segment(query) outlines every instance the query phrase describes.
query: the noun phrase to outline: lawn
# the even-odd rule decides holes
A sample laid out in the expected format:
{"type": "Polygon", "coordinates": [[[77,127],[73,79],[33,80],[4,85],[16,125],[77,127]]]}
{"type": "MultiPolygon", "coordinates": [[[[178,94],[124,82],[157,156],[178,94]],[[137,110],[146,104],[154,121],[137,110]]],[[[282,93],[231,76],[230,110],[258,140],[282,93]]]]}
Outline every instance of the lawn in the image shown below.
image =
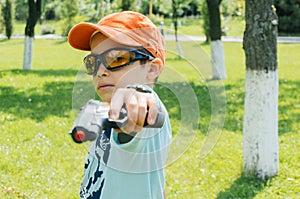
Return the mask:
{"type": "MultiPolygon", "coordinates": [[[[184,145],[178,148],[170,148],[173,159],[168,162],[166,169],[167,182],[165,187],[168,198],[190,199],[207,198],[297,198],[300,191],[300,170],[299,166],[300,160],[300,95],[298,91],[300,86],[300,74],[298,53],[300,49],[300,44],[278,44],[279,75],[280,79],[279,104],[279,126],[280,170],[277,176],[266,182],[242,175],[242,131],[245,65],[244,55],[241,43],[224,43],[228,79],[223,82],[208,82],[209,68],[203,66],[209,62],[209,45],[188,42],[182,43],[188,60],[181,60],[172,52],[175,52],[174,44],[168,43],[169,48],[166,69],[163,74],[156,89],[168,108],[173,128],[174,139],[181,137],[184,145]],[[225,118],[222,130],[210,131],[212,116],[216,116],[220,126],[225,118]],[[218,113],[212,112],[213,96],[218,97],[218,113]],[[186,99],[182,97],[185,93],[184,88],[195,94],[195,98],[186,99]],[[190,128],[194,131],[185,137],[181,130],[181,126],[190,128]],[[183,115],[191,110],[190,115],[199,112],[200,118],[194,118],[183,115]],[[200,63],[201,67],[195,69],[195,64],[200,63]],[[197,105],[199,109],[194,109],[193,105],[197,105]],[[186,112],[179,109],[184,107],[186,112]]],[[[73,142],[68,134],[74,119],[72,108],[74,104],[74,97],[73,88],[80,84],[85,85],[90,83],[88,78],[81,78],[78,72],[82,58],[86,53],[71,49],[65,40],[34,40],[33,71],[22,71],[23,53],[23,40],[13,40],[0,40],[0,120],[1,124],[0,169],[0,198],[78,198],[78,192],[83,172],[83,168],[87,151],[87,145],[78,145],[73,142]]]]}

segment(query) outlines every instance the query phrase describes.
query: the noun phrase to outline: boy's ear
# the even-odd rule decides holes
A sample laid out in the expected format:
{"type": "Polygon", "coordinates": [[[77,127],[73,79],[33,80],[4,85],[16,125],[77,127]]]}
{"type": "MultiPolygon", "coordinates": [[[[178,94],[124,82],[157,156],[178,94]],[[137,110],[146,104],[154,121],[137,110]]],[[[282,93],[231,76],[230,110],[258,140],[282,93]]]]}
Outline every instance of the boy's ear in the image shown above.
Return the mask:
{"type": "Polygon", "coordinates": [[[149,80],[154,80],[159,76],[162,71],[163,67],[163,64],[161,60],[162,59],[156,58],[155,59],[151,61],[150,66],[148,70],[148,74],[147,76],[149,80]]]}

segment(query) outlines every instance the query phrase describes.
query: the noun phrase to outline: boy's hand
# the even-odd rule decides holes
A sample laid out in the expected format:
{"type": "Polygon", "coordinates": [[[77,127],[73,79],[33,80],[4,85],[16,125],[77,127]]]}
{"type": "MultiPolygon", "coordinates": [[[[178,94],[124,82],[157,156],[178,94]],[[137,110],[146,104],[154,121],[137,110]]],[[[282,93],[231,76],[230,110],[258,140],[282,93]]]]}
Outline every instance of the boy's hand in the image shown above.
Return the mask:
{"type": "Polygon", "coordinates": [[[134,132],[138,132],[142,130],[146,117],[148,111],[147,123],[152,126],[156,120],[158,112],[158,106],[157,101],[155,97],[152,93],[147,93],[139,92],[133,89],[123,88],[118,88],[114,94],[111,100],[110,106],[110,115],[109,113],[111,119],[118,119],[121,108],[125,105],[127,112],[128,122],[121,130],[126,133],[134,132]]]}

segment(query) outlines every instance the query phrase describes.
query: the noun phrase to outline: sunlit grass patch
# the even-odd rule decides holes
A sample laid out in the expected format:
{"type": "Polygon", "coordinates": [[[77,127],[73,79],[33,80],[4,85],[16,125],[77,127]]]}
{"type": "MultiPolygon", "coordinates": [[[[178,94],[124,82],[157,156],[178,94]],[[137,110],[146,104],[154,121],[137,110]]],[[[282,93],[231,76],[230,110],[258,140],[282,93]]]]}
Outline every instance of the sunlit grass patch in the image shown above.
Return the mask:
{"type": "MultiPolygon", "coordinates": [[[[0,44],[0,138],[1,142],[0,149],[0,198],[78,198],[78,192],[83,172],[83,168],[87,151],[87,146],[73,143],[68,133],[73,122],[72,105],[74,82],[87,83],[86,79],[81,79],[77,74],[82,58],[87,53],[74,50],[63,40],[34,40],[33,68],[30,72],[22,70],[23,48],[23,40],[2,40],[0,44]]],[[[228,79],[223,82],[226,93],[219,93],[222,97],[226,96],[226,114],[224,127],[220,133],[212,134],[217,135],[214,147],[203,157],[203,148],[211,119],[211,95],[204,75],[199,77],[199,73],[194,73],[190,63],[171,54],[167,59],[168,67],[173,67],[178,73],[182,73],[185,81],[164,81],[163,77],[155,89],[164,101],[169,112],[174,132],[174,139],[178,132],[181,116],[181,112],[177,96],[167,87],[192,89],[196,96],[195,100],[199,103],[199,130],[194,132],[189,144],[185,151],[174,161],[166,167],[166,191],[168,198],[298,198],[300,179],[299,167],[300,157],[298,152],[300,140],[299,95],[299,64],[298,53],[300,49],[299,44],[288,45],[284,44],[278,45],[279,75],[279,134],[280,156],[280,170],[277,176],[270,181],[262,182],[252,177],[242,175],[243,156],[242,151],[242,135],[244,95],[244,81],[245,67],[243,50],[240,43],[224,43],[226,66],[228,79]],[[187,82],[189,87],[183,83],[187,82]]],[[[200,43],[187,44],[181,43],[186,49],[198,44],[205,52],[209,52],[209,45],[204,45],[200,43]]],[[[178,96],[185,92],[178,90],[178,96]]],[[[211,87],[220,85],[211,83],[211,87]]],[[[193,104],[184,104],[189,108],[193,104]]]]}

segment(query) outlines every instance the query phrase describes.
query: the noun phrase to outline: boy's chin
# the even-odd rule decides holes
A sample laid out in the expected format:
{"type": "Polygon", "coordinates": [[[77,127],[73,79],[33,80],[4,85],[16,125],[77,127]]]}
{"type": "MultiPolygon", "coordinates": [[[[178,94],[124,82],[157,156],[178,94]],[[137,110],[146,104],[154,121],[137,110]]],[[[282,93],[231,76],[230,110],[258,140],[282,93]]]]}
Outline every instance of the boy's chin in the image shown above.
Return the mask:
{"type": "Polygon", "coordinates": [[[110,102],[111,101],[111,97],[113,96],[107,94],[105,95],[99,95],[98,93],[98,95],[100,98],[102,102],[110,102]]]}

